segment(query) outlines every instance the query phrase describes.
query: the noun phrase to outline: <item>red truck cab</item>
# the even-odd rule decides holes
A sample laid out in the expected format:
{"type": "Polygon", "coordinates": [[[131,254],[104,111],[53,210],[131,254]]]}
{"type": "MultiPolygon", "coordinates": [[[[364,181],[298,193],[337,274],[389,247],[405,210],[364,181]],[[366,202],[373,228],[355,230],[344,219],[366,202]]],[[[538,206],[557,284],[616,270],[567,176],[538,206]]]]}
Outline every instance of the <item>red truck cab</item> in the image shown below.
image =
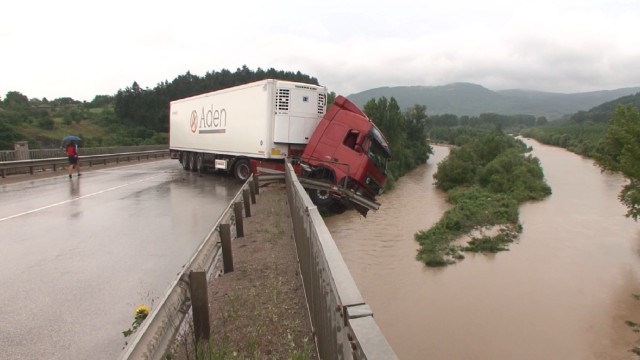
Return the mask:
{"type": "MultiPolygon", "coordinates": [[[[374,200],[376,196],[382,193],[387,179],[387,163],[391,156],[390,149],[384,136],[371,120],[354,104],[343,96],[338,96],[321,120],[305,148],[301,158],[302,162],[312,166],[308,170],[307,177],[338,185],[358,194],[374,200]]],[[[316,204],[322,203],[322,194],[312,191],[310,195],[316,204]]]]}

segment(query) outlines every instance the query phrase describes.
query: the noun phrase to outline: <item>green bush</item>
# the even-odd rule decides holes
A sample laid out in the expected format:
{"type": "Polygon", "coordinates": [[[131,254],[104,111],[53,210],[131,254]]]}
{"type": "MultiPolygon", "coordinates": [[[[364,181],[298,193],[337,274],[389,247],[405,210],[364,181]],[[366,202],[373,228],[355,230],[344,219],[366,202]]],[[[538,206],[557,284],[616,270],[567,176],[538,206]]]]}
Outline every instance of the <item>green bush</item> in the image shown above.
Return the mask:
{"type": "Polygon", "coordinates": [[[498,131],[485,134],[477,133],[465,140],[464,144],[458,149],[452,149],[449,156],[439,164],[437,172],[434,176],[437,186],[448,193],[448,201],[453,205],[433,227],[426,231],[418,232],[414,237],[421,245],[416,257],[428,266],[443,266],[464,258],[462,251],[487,252],[507,251],[509,243],[516,239],[522,228],[519,222],[518,207],[524,201],[541,199],[550,194],[551,190],[546,183],[538,159],[526,154],[528,150],[523,143],[498,131]],[[473,238],[467,245],[455,245],[454,242],[462,236],[475,230],[490,228],[495,234],[473,238]]]}

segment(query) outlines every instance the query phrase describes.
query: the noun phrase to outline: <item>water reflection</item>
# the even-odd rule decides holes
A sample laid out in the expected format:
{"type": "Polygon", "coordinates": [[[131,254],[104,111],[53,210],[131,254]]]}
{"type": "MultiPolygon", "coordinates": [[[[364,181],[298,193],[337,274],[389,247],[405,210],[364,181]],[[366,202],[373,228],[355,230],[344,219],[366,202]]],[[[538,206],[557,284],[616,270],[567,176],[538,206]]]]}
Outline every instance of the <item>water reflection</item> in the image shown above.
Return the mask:
{"type": "Polygon", "coordinates": [[[629,320],[640,321],[640,303],[630,296],[639,292],[640,263],[638,257],[640,234],[638,224],[624,217],[625,210],[616,198],[624,179],[617,175],[601,174],[591,161],[557,148],[549,147],[527,140],[540,160],[554,194],[542,201],[523,205],[520,210],[524,231],[519,241],[508,251],[491,256],[472,254],[456,265],[441,269],[427,268],[414,259],[418,246],[412,235],[417,231],[427,229],[449,208],[444,195],[434,188],[432,177],[437,163],[447,155],[447,149],[439,146],[429,164],[414,171],[398,181],[395,189],[381,197],[382,208],[364,220],[351,212],[327,219],[327,224],[365,299],[372,307],[377,323],[401,359],[628,359],[634,342],[640,339],[623,321],[629,320]]]}
{"type": "Polygon", "coordinates": [[[71,198],[76,198],[81,196],[80,193],[80,179],[79,177],[76,179],[72,179],[69,181],[70,187],[70,194],[71,198]]]}

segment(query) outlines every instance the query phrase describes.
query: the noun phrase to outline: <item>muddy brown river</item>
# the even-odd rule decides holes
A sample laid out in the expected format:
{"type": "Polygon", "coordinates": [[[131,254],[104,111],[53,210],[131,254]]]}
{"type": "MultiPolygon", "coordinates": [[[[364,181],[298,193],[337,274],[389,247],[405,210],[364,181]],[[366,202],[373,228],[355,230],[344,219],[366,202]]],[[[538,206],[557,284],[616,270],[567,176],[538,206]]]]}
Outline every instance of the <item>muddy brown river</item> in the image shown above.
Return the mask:
{"type": "Polygon", "coordinates": [[[620,175],[603,173],[589,160],[561,149],[543,145],[531,140],[524,140],[534,148],[533,154],[539,158],[553,194],[543,201],[524,204],[520,209],[520,220],[524,227],[523,236],[506,251],[494,255],[470,254],[457,264],[443,268],[429,268],[414,259],[418,246],[413,236],[416,231],[430,228],[449,207],[444,194],[433,187],[433,176],[438,164],[449,153],[446,147],[435,147],[435,153],[426,165],[415,170],[398,181],[394,190],[380,197],[382,208],[365,219],[353,211],[325,220],[365,300],[372,308],[377,323],[400,359],[638,359],[630,350],[640,339],[640,333],[634,333],[625,321],[640,322],[640,302],[632,296],[640,293],[640,225],[625,217],[625,207],[618,202],[617,195],[625,181],[620,175]]]}

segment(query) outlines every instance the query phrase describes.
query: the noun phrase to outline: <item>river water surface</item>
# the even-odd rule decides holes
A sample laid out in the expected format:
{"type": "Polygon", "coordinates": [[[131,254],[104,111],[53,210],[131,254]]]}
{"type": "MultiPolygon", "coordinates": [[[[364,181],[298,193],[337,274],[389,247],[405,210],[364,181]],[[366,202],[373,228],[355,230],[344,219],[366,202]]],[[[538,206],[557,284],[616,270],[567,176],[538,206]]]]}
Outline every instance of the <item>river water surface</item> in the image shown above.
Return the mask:
{"type": "Polygon", "coordinates": [[[449,207],[444,194],[433,187],[436,165],[449,154],[447,147],[435,147],[435,153],[428,163],[400,179],[393,190],[380,197],[382,208],[365,219],[353,211],[325,220],[365,300],[372,308],[377,323],[400,359],[638,359],[629,351],[640,337],[625,324],[626,320],[640,322],[640,302],[631,295],[640,293],[640,225],[625,217],[625,208],[618,202],[617,195],[625,181],[621,176],[603,173],[589,160],[561,149],[543,145],[531,140],[524,140],[534,148],[533,154],[540,159],[548,183],[554,193],[543,201],[524,204],[520,209],[520,220],[524,228],[522,236],[508,251],[493,255],[471,254],[457,264],[443,268],[429,268],[414,259],[418,246],[413,233],[430,228],[449,207]]]}

